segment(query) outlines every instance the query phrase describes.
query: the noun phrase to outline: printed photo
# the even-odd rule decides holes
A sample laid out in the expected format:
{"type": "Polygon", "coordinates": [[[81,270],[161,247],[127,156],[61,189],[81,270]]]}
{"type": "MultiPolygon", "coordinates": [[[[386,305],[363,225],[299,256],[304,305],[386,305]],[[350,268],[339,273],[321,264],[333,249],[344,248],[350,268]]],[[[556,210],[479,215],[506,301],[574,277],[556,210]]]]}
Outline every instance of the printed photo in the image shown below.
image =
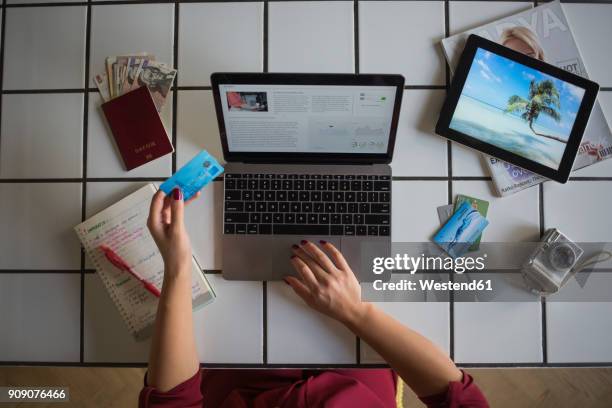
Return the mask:
{"type": "Polygon", "coordinates": [[[580,88],[503,57],[478,48],[450,125],[450,128],[554,169],[558,169],[585,91],[580,88]]]}
{"type": "Polygon", "coordinates": [[[255,112],[267,112],[268,110],[267,92],[246,92],[230,91],[226,93],[228,108],[230,112],[240,111],[255,112]]]}

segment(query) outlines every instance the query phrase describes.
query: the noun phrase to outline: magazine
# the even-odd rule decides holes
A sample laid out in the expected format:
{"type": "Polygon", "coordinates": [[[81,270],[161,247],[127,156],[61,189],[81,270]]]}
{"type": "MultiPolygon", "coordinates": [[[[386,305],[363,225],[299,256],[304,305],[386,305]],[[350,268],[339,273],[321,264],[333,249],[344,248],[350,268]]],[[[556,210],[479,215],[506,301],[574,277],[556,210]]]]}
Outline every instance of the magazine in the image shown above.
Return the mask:
{"type": "MultiPolygon", "coordinates": [[[[475,34],[549,63],[588,79],[588,75],[559,0],[557,0],[450,37],[442,40],[442,49],[452,71],[457,65],[469,34],[475,34]]],[[[612,157],[612,133],[598,100],[594,106],[572,169],[573,171],[612,157]]],[[[508,163],[485,155],[484,159],[490,171],[495,187],[501,196],[509,195],[548,180],[544,177],[508,163]]]]}

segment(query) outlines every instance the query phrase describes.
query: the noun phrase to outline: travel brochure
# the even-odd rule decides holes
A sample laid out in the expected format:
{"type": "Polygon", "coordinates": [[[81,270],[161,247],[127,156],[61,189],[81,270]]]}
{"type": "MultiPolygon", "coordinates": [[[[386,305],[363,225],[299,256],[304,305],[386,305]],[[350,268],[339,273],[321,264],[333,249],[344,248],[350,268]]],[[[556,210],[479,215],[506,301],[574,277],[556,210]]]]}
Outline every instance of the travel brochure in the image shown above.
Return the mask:
{"type": "MultiPolygon", "coordinates": [[[[474,60],[479,65],[470,71],[470,76],[466,82],[466,96],[457,109],[463,118],[478,118],[479,133],[493,139],[501,147],[511,151],[521,145],[519,154],[553,168],[557,167],[572,127],[581,98],[579,89],[561,81],[545,78],[537,71],[528,69],[488,53],[483,53],[474,60]],[[503,135],[493,134],[486,129],[488,123],[495,123],[497,128],[502,124],[503,135]],[[520,94],[509,91],[518,88],[526,90],[520,94]]],[[[496,21],[442,40],[442,48],[452,70],[456,66],[468,36],[473,33],[586,78],[588,75],[559,0],[496,21]]],[[[572,170],[579,169],[612,157],[612,133],[600,105],[596,101],[572,170]]],[[[484,156],[496,188],[501,196],[512,194],[547,180],[546,178],[495,158],[484,156]]],[[[458,121],[454,127],[476,126],[465,121],[458,121]]]]}

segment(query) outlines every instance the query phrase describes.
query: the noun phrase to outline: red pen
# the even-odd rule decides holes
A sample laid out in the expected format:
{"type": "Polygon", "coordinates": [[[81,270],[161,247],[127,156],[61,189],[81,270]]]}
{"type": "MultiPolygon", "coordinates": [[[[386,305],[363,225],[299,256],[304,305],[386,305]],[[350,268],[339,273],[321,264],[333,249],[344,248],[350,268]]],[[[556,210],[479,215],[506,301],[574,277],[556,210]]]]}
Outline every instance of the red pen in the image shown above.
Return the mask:
{"type": "Polygon", "coordinates": [[[145,289],[151,293],[155,296],[159,298],[161,294],[159,290],[151,283],[147,281],[141,277],[116,253],[112,249],[105,245],[102,245],[98,248],[103,251],[106,258],[110,262],[117,268],[132,275],[136,279],[141,282],[145,289]]]}

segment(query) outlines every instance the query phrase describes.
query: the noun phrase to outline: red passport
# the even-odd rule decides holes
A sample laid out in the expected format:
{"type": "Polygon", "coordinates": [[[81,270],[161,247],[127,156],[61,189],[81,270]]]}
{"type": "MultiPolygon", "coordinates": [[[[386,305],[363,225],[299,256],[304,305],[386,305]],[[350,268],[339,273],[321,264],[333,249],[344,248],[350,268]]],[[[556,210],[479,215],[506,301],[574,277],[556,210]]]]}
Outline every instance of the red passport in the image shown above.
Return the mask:
{"type": "Polygon", "coordinates": [[[167,134],[148,88],[143,86],[102,104],[102,108],[111,130],[127,171],[131,170],[144,164],[174,151],[172,144],[167,134]]]}

